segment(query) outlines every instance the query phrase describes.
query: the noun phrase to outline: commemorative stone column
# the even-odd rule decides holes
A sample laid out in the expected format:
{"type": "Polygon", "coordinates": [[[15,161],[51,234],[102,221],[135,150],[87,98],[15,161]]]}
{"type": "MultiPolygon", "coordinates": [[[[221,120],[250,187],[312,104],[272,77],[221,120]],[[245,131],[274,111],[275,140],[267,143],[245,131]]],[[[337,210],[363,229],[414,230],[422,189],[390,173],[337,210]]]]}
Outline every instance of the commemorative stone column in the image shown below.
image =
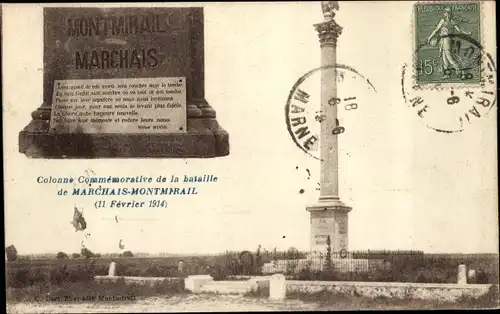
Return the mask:
{"type": "Polygon", "coordinates": [[[351,208],[347,206],[340,200],[338,184],[338,134],[334,134],[333,130],[337,127],[337,102],[336,69],[336,53],[337,39],[343,30],[334,20],[334,9],[338,10],[338,1],[322,1],[324,22],[314,25],[319,37],[321,48],[321,113],[323,117],[321,124],[320,163],[320,195],[319,200],[316,204],[306,207],[311,214],[311,251],[324,252],[326,245],[326,239],[330,235],[332,251],[336,252],[348,249],[347,221],[347,215],[351,208]]]}

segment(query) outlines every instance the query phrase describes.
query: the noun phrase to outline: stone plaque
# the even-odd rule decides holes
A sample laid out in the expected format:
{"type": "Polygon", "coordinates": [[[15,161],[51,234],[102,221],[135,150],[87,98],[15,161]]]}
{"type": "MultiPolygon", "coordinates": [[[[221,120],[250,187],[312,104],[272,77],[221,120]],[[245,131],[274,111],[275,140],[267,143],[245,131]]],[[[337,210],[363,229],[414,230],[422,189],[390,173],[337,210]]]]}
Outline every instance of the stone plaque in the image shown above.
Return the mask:
{"type": "Polygon", "coordinates": [[[329,235],[333,244],[334,238],[334,218],[320,217],[322,218],[313,218],[311,222],[312,226],[312,229],[314,233],[314,238],[315,244],[320,245],[326,244],[326,240],[329,235]]]}
{"type": "Polygon", "coordinates": [[[19,133],[19,151],[30,157],[51,158],[147,157],[213,157],[229,155],[228,133],[217,123],[215,110],[205,101],[204,82],[204,21],[203,8],[187,7],[68,8],[43,8],[44,20],[44,33],[43,104],[32,114],[33,120],[19,133]]]}
{"type": "Polygon", "coordinates": [[[65,133],[70,132],[95,133],[159,133],[167,131],[174,133],[185,133],[187,128],[186,105],[186,91],[185,78],[176,78],[121,79],[67,80],[55,80],[50,125],[51,132],[65,133]]]}
{"type": "Polygon", "coordinates": [[[339,233],[342,234],[347,234],[347,221],[345,220],[340,220],[338,226],[339,224],[339,233]]]}
{"type": "Polygon", "coordinates": [[[338,226],[339,234],[344,235],[346,235],[348,232],[348,218],[346,213],[336,213],[335,218],[338,223],[338,226]]]}
{"type": "Polygon", "coordinates": [[[316,244],[318,245],[327,244],[327,239],[328,235],[324,235],[320,234],[319,235],[315,235],[314,237],[315,241],[315,245],[316,244]]]}
{"type": "Polygon", "coordinates": [[[345,240],[342,236],[339,240],[339,247],[342,251],[342,249],[347,249],[347,245],[345,240]]]}

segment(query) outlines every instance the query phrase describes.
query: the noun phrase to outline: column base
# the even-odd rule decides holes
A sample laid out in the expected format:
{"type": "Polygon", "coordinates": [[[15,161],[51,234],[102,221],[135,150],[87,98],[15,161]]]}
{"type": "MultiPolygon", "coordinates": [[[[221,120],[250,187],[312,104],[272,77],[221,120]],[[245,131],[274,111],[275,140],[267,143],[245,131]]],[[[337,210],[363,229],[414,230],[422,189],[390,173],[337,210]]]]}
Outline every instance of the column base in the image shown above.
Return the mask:
{"type": "MultiPolygon", "coordinates": [[[[229,135],[218,123],[215,117],[215,112],[206,102],[188,106],[187,133],[136,133],[132,134],[104,133],[99,134],[77,133],[56,133],[49,131],[50,123],[49,119],[34,118],[19,134],[19,152],[31,158],[83,158],[87,159],[96,158],[211,158],[229,155],[229,135]]],[[[43,118],[47,118],[45,114],[43,118]]]]}
{"type": "Polygon", "coordinates": [[[329,197],[323,197],[325,198],[320,197],[319,201],[314,204],[306,206],[306,210],[310,212],[315,211],[324,211],[331,210],[344,212],[349,213],[352,209],[352,207],[350,207],[343,203],[339,198],[329,197]]]}
{"type": "Polygon", "coordinates": [[[311,224],[311,252],[321,253],[325,255],[328,250],[328,237],[330,237],[330,251],[332,254],[336,253],[344,255],[348,249],[348,233],[347,235],[348,213],[353,209],[346,205],[337,198],[320,198],[320,200],[315,204],[307,206],[306,210],[310,212],[311,216],[310,220],[311,224]]]}

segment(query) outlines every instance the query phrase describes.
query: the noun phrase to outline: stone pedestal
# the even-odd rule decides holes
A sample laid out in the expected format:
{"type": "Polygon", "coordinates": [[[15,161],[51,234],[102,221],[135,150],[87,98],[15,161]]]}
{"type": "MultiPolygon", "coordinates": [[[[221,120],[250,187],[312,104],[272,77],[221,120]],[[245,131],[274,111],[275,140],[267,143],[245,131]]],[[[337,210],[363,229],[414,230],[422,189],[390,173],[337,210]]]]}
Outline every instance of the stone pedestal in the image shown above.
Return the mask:
{"type": "MultiPolygon", "coordinates": [[[[155,157],[208,158],[229,155],[229,134],[216,122],[214,109],[207,110],[199,116],[193,116],[188,105],[187,128],[187,133],[155,134],[96,134],[74,133],[54,133],[49,130],[50,122],[50,107],[43,106],[32,114],[33,119],[19,134],[19,152],[33,158],[135,158],[155,157]]],[[[200,108],[201,104],[197,104],[195,108],[200,108]]]]}
{"type": "Polygon", "coordinates": [[[310,213],[311,235],[311,251],[316,252],[326,253],[327,245],[327,237],[330,236],[331,244],[331,248],[333,252],[339,252],[343,250],[348,251],[348,213],[352,208],[340,203],[326,202],[317,202],[319,203],[307,207],[307,209],[310,213]]]}

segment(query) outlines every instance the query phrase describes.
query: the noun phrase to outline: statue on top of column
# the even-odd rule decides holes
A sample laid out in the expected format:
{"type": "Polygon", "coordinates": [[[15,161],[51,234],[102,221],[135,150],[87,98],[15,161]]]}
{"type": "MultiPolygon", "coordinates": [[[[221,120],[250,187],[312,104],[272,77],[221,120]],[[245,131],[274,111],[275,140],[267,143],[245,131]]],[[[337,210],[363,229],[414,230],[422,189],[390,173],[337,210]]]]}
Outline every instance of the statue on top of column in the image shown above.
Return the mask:
{"type": "Polygon", "coordinates": [[[339,6],[338,1],[321,1],[323,14],[325,19],[325,21],[332,21],[335,16],[335,10],[339,10],[339,6]]]}

